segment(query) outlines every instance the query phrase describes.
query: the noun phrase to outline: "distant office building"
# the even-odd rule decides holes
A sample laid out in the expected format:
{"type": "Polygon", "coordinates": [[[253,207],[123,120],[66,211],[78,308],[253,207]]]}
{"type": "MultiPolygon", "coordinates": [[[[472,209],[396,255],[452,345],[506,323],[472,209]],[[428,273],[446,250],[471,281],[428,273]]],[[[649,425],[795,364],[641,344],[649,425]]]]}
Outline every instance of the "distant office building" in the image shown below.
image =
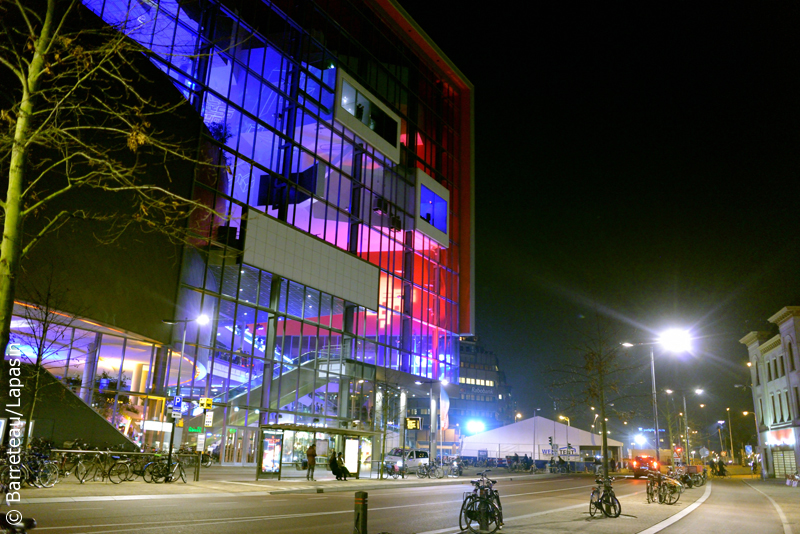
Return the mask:
{"type": "MultiPolygon", "coordinates": [[[[461,336],[460,341],[460,367],[458,382],[444,386],[448,407],[445,422],[448,428],[441,430],[440,439],[443,446],[456,451],[461,436],[480,431],[488,430],[514,422],[514,403],[511,397],[511,389],[506,382],[505,374],[500,368],[499,359],[490,351],[485,350],[479,343],[477,336],[461,336]]],[[[408,435],[409,443],[427,447],[429,438],[431,406],[429,393],[425,391],[408,399],[408,416],[420,418],[422,432],[416,432],[408,435]]]]}
{"type": "MultiPolygon", "coordinates": [[[[135,444],[164,448],[171,428],[164,414],[173,396],[183,396],[185,424],[176,431],[175,444],[214,450],[225,464],[254,466],[261,457],[289,465],[299,462],[309,444],[321,440],[344,452],[351,471],[373,470],[384,438],[397,440],[413,382],[459,381],[459,336],[473,332],[473,86],[395,0],[158,1],[84,0],[82,7],[142,45],[150,62],[147,76],[188,103],[196,113],[195,130],[175,133],[199,139],[202,150],[216,162],[215,171],[186,169],[174,176],[175,187],[215,210],[217,215],[190,221],[195,246],[180,248],[131,232],[113,248],[98,247],[88,231],[78,226],[40,245],[37,253],[54,255],[60,269],[71,274],[71,291],[86,298],[78,319],[62,329],[43,366],[135,444]],[[207,417],[197,400],[213,399],[207,417]],[[203,313],[211,319],[204,325],[190,321],[203,313]],[[171,327],[161,324],[164,317],[178,323],[171,327]],[[283,447],[273,448],[277,434],[283,447]]],[[[25,311],[36,305],[21,294],[12,324],[16,352],[31,356],[35,335],[25,311]]],[[[36,424],[33,431],[58,436],[59,421],[36,424]]],[[[64,308],[64,317],[79,310],[64,308]]]]}
{"type": "Polygon", "coordinates": [[[788,306],[771,317],[769,321],[778,327],[779,333],[775,336],[762,332],[751,332],[739,341],[748,347],[750,365],[752,390],[756,422],[759,433],[759,446],[764,448],[767,470],[771,476],[779,477],[796,472],[800,453],[800,356],[797,343],[800,336],[800,306],[788,306]]]}

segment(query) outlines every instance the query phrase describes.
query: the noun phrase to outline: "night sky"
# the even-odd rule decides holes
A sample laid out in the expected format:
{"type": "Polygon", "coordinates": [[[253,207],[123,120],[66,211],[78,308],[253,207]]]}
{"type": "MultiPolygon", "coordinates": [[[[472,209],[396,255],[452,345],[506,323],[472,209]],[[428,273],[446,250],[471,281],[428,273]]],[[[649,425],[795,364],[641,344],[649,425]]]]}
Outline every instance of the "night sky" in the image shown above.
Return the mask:
{"type": "MultiPolygon", "coordinates": [[[[550,2],[478,4],[401,0],[405,8],[476,87],[476,240],[477,336],[499,357],[525,417],[542,407],[541,416],[554,416],[547,369],[568,355],[577,328],[598,309],[638,332],[639,341],[651,340],[666,327],[690,327],[695,337],[692,356],[656,355],[658,388],[703,387],[707,422],[725,418],[725,410],[752,410],[752,397],[732,385],[749,382],[746,348],[737,341],[750,330],[770,330],[769,317],[786,305],[800,305],[800,250],[798,246],[800,191],[800,44],[796,27],[800,6],[777,2],[732,6],[722,3],[689,4],[550,2]]],[[[642,395],[649,393],[649,364],[632,376],[631,382],[642,381],[642,395]]],[[[572,425],[589,427],[589,411],[572,414],[572,425]]],[[[649,362],[649,350],[639,347],[629,358],[649,362]]],[[[650,426],[646,415],[633,424],[650,426]]]]}

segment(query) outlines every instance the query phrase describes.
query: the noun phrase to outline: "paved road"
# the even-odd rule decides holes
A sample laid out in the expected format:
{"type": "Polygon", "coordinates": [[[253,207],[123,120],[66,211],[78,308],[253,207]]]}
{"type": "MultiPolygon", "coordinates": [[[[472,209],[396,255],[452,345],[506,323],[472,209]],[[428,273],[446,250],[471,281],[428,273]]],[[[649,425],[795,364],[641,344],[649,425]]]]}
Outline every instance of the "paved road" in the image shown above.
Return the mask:
{"type": "MultiPolygon", "coordinates": [[[[647,534],[689,532],[693,534],[755,532],[759,534],[788,534],[770,501],[740,480],[716,482],[709,486],[687,491],[676,506],[646,505],[644,497],[644,480],[618,480],[615,486],[624,510],[619,519],[589,518],[588,497],[592,481],[590,477],[560,477],[526,477],[502,481],[497,486],[501,493],[507,522],[505,533],[534,533],[595,532],[601,534],[635,534],[651,529],[647,534]],[[671,516],[691,510],[694,502],[704,499],[703,503],[685,517],[664,530],[660,524],[671,516]]],[[[133,533],[249,534],[262,533],[353,534],[353,492],[317,494],[259,495],[243,494],[162,495],[152,499],[134,495],[130,500],[106,500],[26,504],[25,513],[36,517],[41,527],[34,532],[53,532],[70,534],[133,533]]],[[[369,533],[389,532],[395,534],[448,534],[458,532],[457,517],[463,492],[470,488],[466,483],[445,486],[389,488],[369,491],[369,533]]]]}

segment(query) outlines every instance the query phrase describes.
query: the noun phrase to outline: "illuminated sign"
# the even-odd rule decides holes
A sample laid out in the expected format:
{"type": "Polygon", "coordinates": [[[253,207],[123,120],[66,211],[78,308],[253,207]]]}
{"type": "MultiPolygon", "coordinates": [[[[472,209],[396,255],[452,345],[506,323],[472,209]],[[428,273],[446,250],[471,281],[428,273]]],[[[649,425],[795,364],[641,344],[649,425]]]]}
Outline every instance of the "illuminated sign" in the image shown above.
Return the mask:
{"type": "Polygon", "coordinates": [[[419,430],[421,427],[421,418],[407,417],[405,420],[406,429],[411,430],[419,430]]]}
{"type": "Polygon", "coordinates": [[[198,426],[194,427],[192,426],[188,426],[187,429],[188,432],[193,433],[202,433],[203,431],[203,427],[198,426]]]}
{"type": "Polygon", "coordinates": [[[784,429],[767,431],[766,444],[770,446],[777,446],[784,445],[793,446],[796,442],[793,429],[789,428],[784,429]]]}

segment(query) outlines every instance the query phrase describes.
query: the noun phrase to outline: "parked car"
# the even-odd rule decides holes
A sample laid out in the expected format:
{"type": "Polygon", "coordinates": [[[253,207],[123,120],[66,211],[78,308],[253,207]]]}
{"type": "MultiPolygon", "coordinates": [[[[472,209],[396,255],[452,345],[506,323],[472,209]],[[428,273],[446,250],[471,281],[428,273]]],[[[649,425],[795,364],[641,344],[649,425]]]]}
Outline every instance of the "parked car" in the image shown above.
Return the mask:
{"type": "Polygon", "coordinates": [[[429,463],[429,455],[427,451],[416,449],[405,449],[405,460],[403,457],[403,449],[398,447],[393,449],[386,455],[385,460],[386,464],[397,464],[400,468],[404,465],[409,470],[415,470],[418,466],[429,463]]]}
{"type": "Polygon", "coordinates": [[[645,456],[636,456],[632,461],[630,465],[634,478],[637,479],[643,476],[646,477],[650,470],[658,471],[658,461],[653,457],[643,455],[645,456]]]}

